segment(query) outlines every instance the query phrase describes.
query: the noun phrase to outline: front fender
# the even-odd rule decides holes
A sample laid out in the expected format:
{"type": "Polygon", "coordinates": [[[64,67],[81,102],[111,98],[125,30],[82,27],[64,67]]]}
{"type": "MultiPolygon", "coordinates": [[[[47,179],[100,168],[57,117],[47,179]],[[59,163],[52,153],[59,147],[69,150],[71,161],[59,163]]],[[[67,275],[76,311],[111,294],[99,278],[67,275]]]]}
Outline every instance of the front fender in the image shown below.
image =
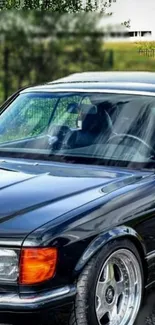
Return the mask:
{"type": "Polygon", "coordinates": [[[146,250],[145,245],[142,238],[141,237],[135,230],[129,227],[125,226],[114,227],[113,229],[106,232],[102,233],[93,240],[86,249],[76,265],[75,269],[75,273],[80,273],[81,271],[91,258],[92,257],[105,245],[110,241],[116,239],[123,237],[127,237],[129,238],[137,244],[136,246],[140,247],[144,257],[145,259],[146,254],[146,250]]]}

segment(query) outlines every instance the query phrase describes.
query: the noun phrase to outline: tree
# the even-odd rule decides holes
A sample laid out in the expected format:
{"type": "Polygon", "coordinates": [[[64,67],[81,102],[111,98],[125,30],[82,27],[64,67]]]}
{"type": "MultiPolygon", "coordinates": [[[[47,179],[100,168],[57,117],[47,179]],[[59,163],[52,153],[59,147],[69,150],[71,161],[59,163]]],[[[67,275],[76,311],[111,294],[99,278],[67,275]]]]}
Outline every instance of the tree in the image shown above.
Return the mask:
{"type": "Polygon", "coordinates": [[[29,10],[17,11],[8,10],[0,12],[0,33],[1,37],[0,44],[0,93],[2,88],[5,100],[10,93],[25,85],[45,82],[63,76],[68,73],[72,72],[92,69],[96,70],[105,68],[107,59],[104,55],[103,42],[103,35],[97,27],[97,22],[103,14],[99,13],[86,12],[65,14],[53,13],[51,11],[29,10]]]}
{"type": "Polygon", "coordinates": [[[17,84],[20,85],[19,79],[20,81],[22,73],[27,75],[27,71],[24,71],[24,66],[20,59],[22,57],[23,62],[27,55],[27,50],[29,46],[33,35],[35,31],[34,30],[34,26],[32,25],[26,12],[16,12],[7,10],[9,11],[0,11],[0,45],[1,51],[3,58],[3,77],[4,97],[4,101],[8,97],[11,87],[11,74],[12,68],[16,67],[16,72],[17,84]],[[14,67],[11,67],[11,60],[14,58],[14,67]],[[16,55],[16,59],[13,57],[16,55]],[[20,67],[18,66],[20,62],[20,67]],[[18,75],[17,73],[18,70],[18,75]]]}
{"type": "Polygon", "coordinates": [[[36,10],[33,14],[33,18],[36,24],[40,26],[40,32],[36,36],[36,40],[38,39],[39,56],[34,63],[36,72],[39,65],[41,72],[36,74],[36,83],[55,79],[55,78],[64,76],[65,74],[85,70],[100,70],[105,68],[105,61],[103,43],[103,33],[98,28],[98,21],[103,14],[99,13],[86,13],[86,12],[75,14],[52,14],[49,10],[43,13],[36,10]]]}
{"type": "Polygon", "coordinates": [[[50,10],[53,12],[65,13],[65,12],[69,13],[73,12],[71,13],[82,11],[97,11],[104,12],[107,7],[111,6],[111,1],[101,0],[5,0],[0,4],[1,9],[14,9],[12,8],[21,9],[29,9],[50,10]]]}
{"type": "MultiPolygon", "coordinates": [[[[0,10],[0,96],[3,91],[4,96],[3,100],[7,98],[9,94],[21,87],[30,84],[40,83],[60,77],[70,72],[86,70],[100,70],[109,69],[113,61],[112,53],[109,58],[103,49],[103,31],[99,29],[98,22],[105,14],[105,12],[94,12],[92,6],[91,1],[87,2],[87,11],[74,12],[73,7],[69,7],[71,11],[68,15],[69,3],[75,6],[75,2],[70,0],[70,2],[66,0],[64,4],[66,10],[63,14],[58,11],[53,13],[53,10],[0,10]]],[[[109,3],[104,1],[100,4],[104,5],[104,11],[107,7],[109,3]]],[[[58,3],[60,6],[60,1],[56,0],[55,6],[58,10],[58,3]]],[[[28,4],[28,0],[23,0],[23,6],[28,4]]],[[[12,0],[6,2],[11,6],[12,0]]],[[[17,0],[13,2],[17,5],[17,0]]],[[[42,2],[38,0],[39,5],[42,2]]]]}
{"type": "Polygon", "coordinates": [[[121,24],[128,28],[130,28],[131,19],[130,21],[130,19],[126,21],[121,24]]]}

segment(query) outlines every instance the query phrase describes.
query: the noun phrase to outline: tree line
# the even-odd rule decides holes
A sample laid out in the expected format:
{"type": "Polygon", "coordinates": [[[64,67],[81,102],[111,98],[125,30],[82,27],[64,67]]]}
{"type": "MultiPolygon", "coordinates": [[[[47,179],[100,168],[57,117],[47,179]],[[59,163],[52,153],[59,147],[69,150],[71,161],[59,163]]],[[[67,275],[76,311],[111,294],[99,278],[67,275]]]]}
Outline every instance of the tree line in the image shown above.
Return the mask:
{"type": "Polygon", "coordinates": [[[11,93],[24,86],[42,83],[56,79],[70,73],[91,70],[104,70],[110,68],[109,63],[110,58],[104,50],[102,31],[98,27],[98,23],[99,19],[103,18],[103,13],[88,12],[74,13],[53,13],[49,11],[25,10],[19,11],[15,10],[0,11],[0,101],[5,100],[11,93]]]}
{"type": "Polygon", "coordinates": [[[53,12],[66,13],[64,12],[70,13],[82,11],[95,11],[99,10],[100,12],[104,12],[107,7],[112,5],[111,4],[112,0],[61,0],[1,0],[0,8],[3,9],[31,9],[50,10],[53,12]]]}

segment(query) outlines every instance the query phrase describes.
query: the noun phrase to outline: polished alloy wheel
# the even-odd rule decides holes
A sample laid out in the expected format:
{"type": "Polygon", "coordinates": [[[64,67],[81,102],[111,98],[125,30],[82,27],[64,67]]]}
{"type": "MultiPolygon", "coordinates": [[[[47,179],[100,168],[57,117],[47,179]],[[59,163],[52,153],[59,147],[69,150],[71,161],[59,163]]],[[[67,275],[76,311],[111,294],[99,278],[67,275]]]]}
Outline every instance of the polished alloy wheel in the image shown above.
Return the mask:
{"type": "Polygon", "coordinates": [[[137,259],[133,253],[129,250],[125,249],[119,249],[109,256],[109,257],[104,264],[99,276],[97,283],[96,290],[95,305],[97,318],[100,325],[133,325],[139,309],[141,301],[142,293],[142,280],[140,267],[137,259]]]}

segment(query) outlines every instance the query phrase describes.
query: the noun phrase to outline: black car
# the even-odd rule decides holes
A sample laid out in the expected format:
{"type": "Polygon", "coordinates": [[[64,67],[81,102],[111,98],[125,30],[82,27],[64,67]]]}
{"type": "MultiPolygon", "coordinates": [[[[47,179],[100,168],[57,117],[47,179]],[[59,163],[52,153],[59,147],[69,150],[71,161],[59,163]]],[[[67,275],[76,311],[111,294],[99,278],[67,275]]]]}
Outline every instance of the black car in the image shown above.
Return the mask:
{"type": "Polygon", "coordinates": [[[0,126],[0,323],[54,324],[66,321],[71,325],[133,325],[137,317],[144,295],[155,285],[155,107],[155,73],[139,72],[91,72],[75,74],[40,86],[30,87],[19,91],[8,99],[1,107],[0,126]]]}

